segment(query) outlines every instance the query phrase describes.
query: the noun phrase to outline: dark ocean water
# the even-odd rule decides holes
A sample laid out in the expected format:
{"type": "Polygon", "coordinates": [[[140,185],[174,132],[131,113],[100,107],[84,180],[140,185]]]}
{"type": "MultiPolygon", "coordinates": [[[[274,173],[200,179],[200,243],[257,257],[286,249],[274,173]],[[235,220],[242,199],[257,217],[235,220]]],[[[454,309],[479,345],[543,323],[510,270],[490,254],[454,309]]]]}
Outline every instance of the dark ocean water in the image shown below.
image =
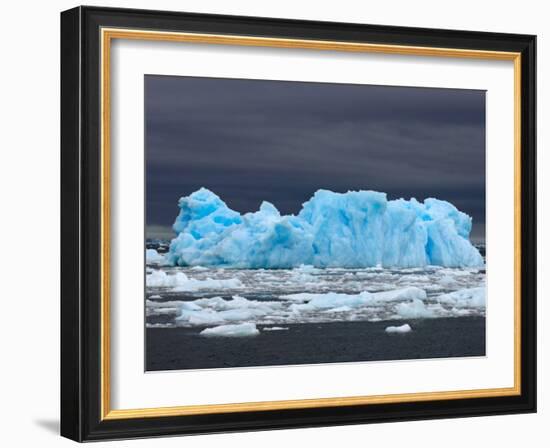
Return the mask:
{"type": "Polygon", "coordinates": [[[420,359],[485,356],[485,318],[481,317],[451,318],[406,320],[413,330],[405,334],[390,334],[384,331],[388,325],[401,325],[406,321],[370,322],[344,322],[289,324],[286,330],[263,331],[261,326],[259,336],[236,338],[204,338],[193,328],[147,328],[147,348],[146,367],[147,371],[237,367],[266,366],[308,364],[420,359]]]}

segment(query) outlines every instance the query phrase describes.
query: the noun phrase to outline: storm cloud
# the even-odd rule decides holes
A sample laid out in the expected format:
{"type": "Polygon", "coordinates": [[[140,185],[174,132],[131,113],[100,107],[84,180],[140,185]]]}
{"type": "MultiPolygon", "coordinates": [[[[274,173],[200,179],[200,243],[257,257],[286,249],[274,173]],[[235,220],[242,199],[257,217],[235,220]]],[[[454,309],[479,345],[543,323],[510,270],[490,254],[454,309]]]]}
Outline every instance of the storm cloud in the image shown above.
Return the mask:
{"type": "Polygon", "coordinates": [[[368,189],[386,192],[390,199],[416,197],[419,201],[431,196],[449,201],[474,218],[474,238],[484,239],[485,209],[485,91],[253,80],[158,76],[147,75],[145,79],[146,165],[146,202],[148,237],[160,236],[173,222],[178,211],[177,200],[203,186],[215,192],[232,208],[240,212],[256,211],[263,200],[271,201],[282,213],[297,213],[303,204],[319,187],[342,192],[350,190],[368,189]]]}

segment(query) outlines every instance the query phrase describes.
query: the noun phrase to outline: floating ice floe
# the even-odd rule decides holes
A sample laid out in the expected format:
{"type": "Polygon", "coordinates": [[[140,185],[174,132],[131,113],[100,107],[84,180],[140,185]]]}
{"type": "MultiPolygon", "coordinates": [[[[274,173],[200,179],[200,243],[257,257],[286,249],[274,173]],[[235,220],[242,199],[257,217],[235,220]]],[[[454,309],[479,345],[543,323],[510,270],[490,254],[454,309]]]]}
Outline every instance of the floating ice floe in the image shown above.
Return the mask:
{"type": "Polygon", "coordinates": [[[412,331],[412,329],[409,324],[404,324],[400,326],[389,326],[385,328],[385,332],[390,333],[407,333],[411,331],[412,331]]]}
{"type": "Polygon", "coordinates": [[[351,309],[365,305],[372,300],[372,295],[366,291],[359,294],[341,294],[329,292],[330,293],[318,294],[300,294],[301,299],[306,301],[306,303],[294,304],[290,305],[291,310],[296,313],[312,311],[323,309],[333,309],[345,307],[351,309]]]}
{"type": "Polygon", "coordinates": [[[218,297],[199,299],[192,302],[182,302],[176,320],[177,324],[206,325],[218,323],[253,320],[260,318],[268,314],[273,313],[282,308],[282,304],[277,302],[261,302],[252,300],[248,300],[239,296],[234,296],[231,301],[218,297]]]}
{"type": "Polygon", "coordinates": [[[254,336],[260,334],[260,332],[253,323],[241,323],[243,324],[229,325],[224,325],[218,326],[211,328],[207,328],[200,332],[200,335],[210,337],[243,337],[254,336]]]}
{"type": "Polygon", "coordinates": [[[289,330],[289,328],[287,327],[279,327],[275,326],[273,327],[266,327],[262,328],[262,331],[282,331],[289,330]]]}
{"type": "Polygon", "coordinates": [[[426,292],[420,288],[414,287],[409,287],[400,289],[375,293],[371,293],[364,291],[358,294],[341,294],[332,292],[324,293],[300,293],[280,296],[281,299],[288,300],[299,303],[291,305],[291,309],[296,312],[319,309],[332,309],[332,311],[341,311],[368,305],[373,305],[386,302],[409,300],[417,300],[421,301],[427,297],[426,292]]]}
{"type": "Polygon", "coordinates": [[[458,308],[473,307],[477,308],[486,306],[486,287],[477,287],[475,288],[468,288],[441,295],[436,299],[441,303],[452,305],[458,308]]]}
{"type": "MultiPolygon", "coordinates": [[[[205,298],[189,301],[147,301],[147,315],[173,314],[175,323],[179,326],[205,326],[209,325],[248,322],[254,322],[258,324],[275,324],[356,320],[376,321],[398,319],[414,319],[458,316],[470,314],[464,312],[453,303],[446,307],[439,303],[425,303],[425,292],[416,288],[379,293],[340,294],[331,292],[320,294],[296,294],[287,301],[284,295],[278,300],[271,301],[246,299],[240,296],[233,296],[230,300],[219,297],[205,298]]],[[[477,315],[484,310],[473,313],[477,315]]]]}
{"type": "Polygon", "coordinates": [[[483,269],[437,268],[430,266],[423,269],[402,269],[366,268],[356,269],[328,268],[324,269],[304,267],[290,270],[266,270],[203,268],[203,269],[163,267],[159,270],[148,271],[147,287],[146,315],[151,317],[158,316],[170,319],[174,326],[199,327],[253,322],[257,325],[285,327],[289,324],[352,321],[375,321],[485,315],[485,274],[483,269]],[[295,272],[313,277],[314,281],[303,283],[296,279],[295,272]],[[452,290],[446,285],[445,278],[454,278],[452,290]]]}
{"type": "Polygon", "coordinates": [[[186,266],[220,266],[238,268],[291,268],[303,265],[318,267],[423,267],[429,265],[452,267],[483,266],[483,258],[469,240],[472,223],[471,218],[448,202],[430,198],[421,203],[414,199],[408,200],[401,199],[388,201],[385,193],[370,191],[351,191],[346,193],[318,190],[310,200],[306,202],[298,215],[281,215],[274,205],[263,201],[259,211],[242,215],[231,209],[216,195],[209,190],[203,188],[179,200],[180,212],[173,226],[177,236],[172,240],[166,259],[171,265],[186,266]]]}
{"type": "Polygon", "coordinates": [[[413,286],[393,290],[385,291],[372,294],[376,302],[388,302],[406,300],[425,300],[427,297],[426,291],[420,288],[413,286]]]}
{"type": "Polygon", "coordinates": [[[146,263],[149,264],[160,264],[164,262],[164,256],[163,256],[156,251],[158,250],[152,249],[146,249],[146,263]]]}
{"type": "Polygon", "coordinates": [[[173,288],[174,291],[195,291],[203,289],[217,289],[221,288],[232,289],[241,287],[242,283],[237,278],[223,279],[217,279],[207,278],[202,280],[190,278],[182,272],[178,272],[174,274],[168,274],[161,270],[152,270],[154,271],[146,276],[146,285],[149,287],[158,287],[173,288]]]}
{"type": "Polygon", "coordinates": [[[146,326],[146,328],[173,328],[174,326],[174,324],[170,323],[147,323],[146,326]]]}
{"type": "Polygon", "coordinates": [[[435,312],[434,307],[428,307],[423,301],[418,299],[413,299],[415,300],[404,302],[398,303],[395,308],[397,315],[402,318],[418,319],[421,318],[430,318],[435,317],[435,312]]]}
{"type": "Polygon", "coordinates": [[[177,301],[160,301],[148,299],[146,302],[146,316],[159,315],[163,315],[178,314],[187,302],[177,301]]]}

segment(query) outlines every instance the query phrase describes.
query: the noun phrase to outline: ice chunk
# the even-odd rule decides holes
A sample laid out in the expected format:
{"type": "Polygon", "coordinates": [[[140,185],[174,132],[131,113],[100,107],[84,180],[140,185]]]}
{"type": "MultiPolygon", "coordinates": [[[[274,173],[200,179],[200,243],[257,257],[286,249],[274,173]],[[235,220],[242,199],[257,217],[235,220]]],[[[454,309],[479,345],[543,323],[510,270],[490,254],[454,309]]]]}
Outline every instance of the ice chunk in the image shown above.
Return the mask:
{"type": "Polygon", "coordinates": [[[153,270],[152,273],[146,275],[146,285],[150,287],[174,287],[185,284],[189,281],[188,277],[184,273],[180,272],[172,275],[169,275],[165,272],[161,270],[153,270]]]}
{"type": "Polygon", "coordinates": [[[233,296],[232,300],[226,300],[220,297],[198,299],[191,302],[179,302],[179,309],[180,313],[176,320],[179,324],[200,325],[229,322],[239,322],[253,320],[275,312],[282,307],[282,304],[277,302],[264,302],[251,300],[238,296],[233,296]]]}
{"type": "Polygon", "coordinates": [[[349,311],[354,308],[369,305],[375,305],[379,303],[416,300],[422,302],[427,296],[426,292],[422,289],[415,287],[408,287],[395,290],[372,293],[365,291],[358,294],[346,294],[330,292],[326,293],[299,293],[280,296],[281,299],[294,302],[290,307],[292,311],[297,312],[317,310],[325,309],[329,312],[342,312],[349,311]]]}
{"type": "Polygon", "coordinates": [[[483,258],[469,240],[472,219],[447,202],[431,198],[422,203],[412,199],[408,201],[403,199],[387,201],[386,194],[372,191],[351,191],[346,193],[318,190],[310,200],[306,202],[298,215],[281,215],[274,205],[264,201],[257,212],[242,215],[231,209],[216,195],[204,187],[179,201],[180,212],[172,228],[178,235],[172,240],[166,259],[169,264],[183,266],[217,266],[239,268],[290,268],[306,265],[304,274],[311,274],[308,267],[413,267],[431,265],[454,267],[483,266],[483,258]]]}
{"type": "Polygon", "coordinates": [[[202,310],[198,311],[183,309],[180,315],[176,318],[176,322],[180,323],[184,322],[195,326],[217,324],[225,322],[225,320],[220,316],[218,312],[210,310],[202,310]]]}
{"type": "Polygon", "coordinates": [[[469,307],[478,308],[483,308],[486,304],[486,287],[478,287],[476,288],[468,288],[441,295],[437,298],[440,303],[452,305],[457,308],[465,308],[469,307]]]}
{"type": "Polygon", "coordinates": [[[187,323],[191,325],[202,325],[229,322],[237,322],[251,320],[265,314],[260,311],[257,312],[253,309],[235,309],[222,311],[218,311],[211,309],[202,309],[196,310],[182,308],[180,314],[175,320],[181,323],[187,323]]]}
{"type": "Polygon", "coordinates": [[[428,318],[435,317],[434,311],[427,307],[422,300],[414,299],[413,301],[409,302],[398,303],[395,308],[398,315],[403,318],[428,318]]]}
{"type": "Polygon", "coordinates": [[[371,293],[364,291],[358,294],[346,294],[330,292],[326,293],[301,293],[279,296],[283,300],[291,302],[290,309],[294,314],[322,311],[324,313],[348,313],[354,309],[366,307],[375,307],[386,303],[397,302],[396,311],[400,316],[407,317],[433,317],[433,312],[424,306],[423,300],[427,298],[426,292],[422,289],[415,287],[408,287],[395,290],[376,293],[371,293]]]}
{"type": "Polygon", "coordinates": [[[380,292],[372,294],[374,299],[378,302],[387,302],[405,300],[411,300],[415,299],[419,300],[423,300],[427,298],[427,294],[423,289],[416,287],[407,287],[400,289],[380,292]]]}
{"type": "Polygon", "coordinates": [[[345,313],[350,312],[353,308],[349,306],[342,306],[334,308],[327,309],[329,310],[324,311],[324,313],[345,313]]]}
{"type": "Polygon", "coordinates": [[[163,262],[164,261],[164,257],[157,252],[157,250],[153,249],[146,249],[146,263],[151,264],[158,264],[163,262]]]}
{"type": "Polygon", "coordinates": [[[213,337],[240,337],[255,336],[261,333],[260,332],[253,323],[244,323],[240,324],[228,325],[223,325],[211,328],[208,328],[200,332],[200,335],[204,336],[213,337]]]}
{"type": "Polygon", "coordinates": [[[299,296],[302,301],[307,301],[307,303],[292,304],[290,308],[293,312],[298,313],[305,311],[321,310],[326,309],[336,309],[346,307],[350,309],[362,306],[372,301],[372,295],[365,291],[359,294],[343,294],[331,292],[328,293],[314,294],[303,293],[298,295],[291,295],[295,297],[299,296]]]}
{"type": "Polygon", "coordinates": [[[262,301],[250,300],[240,296],[234,295],[231,300],[226,300],[220,297],[205,298],[196,300],[192,303],[198,306],[214,309],[218,311],[241,309],[254,309],[265,314],[271,312],[275,309],[282,307],[282,303],[273,301],[262,301]]]}
{"type": "Polygon", "coordinates": [[[174,325],[170,323],[146,323],[146,328],[174,328],[174,325]]]}
{"type": "Polygon", "coordinates": [[[215,289],[219,288],[224,289],[233,289],[241,287],[242,285],[241,281],[236,278],[222,279],[215,279],[207,278],[203,280],[190,278],[182,272],[178,272],[175,274],[168,274],[161,270],[155,270],[146,276],[146,285],[149,287],[164,287],[171,288],[176,292],[195,291],[203,289],[215,289]]]}
{"type": "Polygon", "coordinates": [[[411,331],[412,331],[412,329],[409,324],[404,324],[400,326],[389,326],[385,328],[385,332],[390,333],[407,333],[411,331]]]}
{"type": "Polygon", "coordinates": [[[289,330],[289,328],[287,327],[279,327],[275,326],[273,327],[265,327],[261,330],[264,331],[282,331],[289,330]]]}

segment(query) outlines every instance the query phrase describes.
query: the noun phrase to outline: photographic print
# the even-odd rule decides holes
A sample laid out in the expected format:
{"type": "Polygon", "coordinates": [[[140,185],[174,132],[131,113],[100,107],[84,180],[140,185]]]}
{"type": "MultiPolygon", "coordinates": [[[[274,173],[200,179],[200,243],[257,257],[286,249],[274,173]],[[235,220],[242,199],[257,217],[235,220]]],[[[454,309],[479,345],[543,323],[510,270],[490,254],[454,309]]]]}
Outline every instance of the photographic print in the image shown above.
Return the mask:
{"type": "Polygon", "coordinates": [[[146,165],[146,367],[148,371],[480,356],[485,355],[485,91],[242,79],[225,79],[146,75],[145,80],[146,165]]]}
{"type": "Polygon", "coordinates": [[[77,7],[61,13],[61,435],[77,441],[136,438],[536,412],[536,36],[529,35],[173,12],[77,7]]]}

